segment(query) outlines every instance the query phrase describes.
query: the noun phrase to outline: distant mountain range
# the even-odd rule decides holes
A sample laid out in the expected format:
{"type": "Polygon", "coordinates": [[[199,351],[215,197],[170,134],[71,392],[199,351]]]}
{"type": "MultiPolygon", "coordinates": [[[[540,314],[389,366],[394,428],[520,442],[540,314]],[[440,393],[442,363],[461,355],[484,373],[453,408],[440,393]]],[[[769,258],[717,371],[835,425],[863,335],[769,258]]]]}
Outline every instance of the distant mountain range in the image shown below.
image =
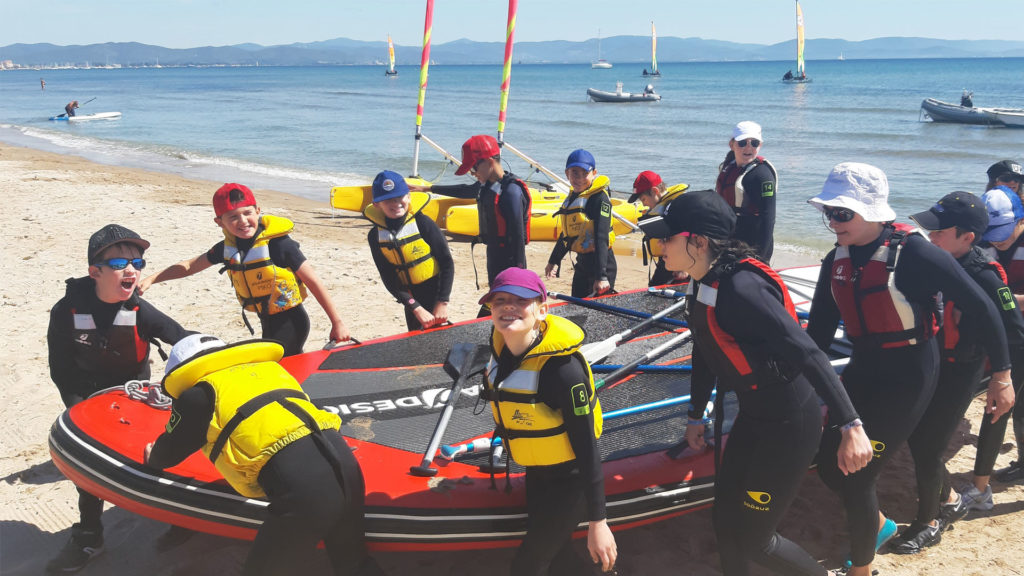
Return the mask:
{"type": "MultiPolygon", "coordinates": [[[[271,46],[253,44],[175,49],[132,42],[65,46],[49,44],[16,44],[0,47],[0,62],[8,60],[21,67],[82,66],[244,66],[248,65],[289,66],[369,65],[381,63],[386,56],[386,41],[372,42],[338,38],[332,40],[271,46]]],[[[1015,57],[1024,57],[1024,41],[972,40],[948,40],[906,37],[888,37],[855,42],[838,39],[809,39],[805,51],[809,60],[843,57],[847,59],[1015,57]]],[[[660,37],[658,43],[658,62],[717,61],[775,61],[794,59],[796,39],[771,45],[749,44],[697,38],[660,37]]],[[[581,64],[597,58],[597,39],[581,42],[555,41],[516,43],[514,58],[517,63],[581,64]]],[[[436,64],[500,64],[503,59],[503,42],[478,42],[462,39],[432,46],[431,59],[436,64]]],[[[649,60],[650,38],[646,36],[614,36],[601,40],[601,56],[614,63],[643,63],[649,60]]],[[[421,46],[395,46],[398,65],[418,65],[421,57],[421,46]]]]}

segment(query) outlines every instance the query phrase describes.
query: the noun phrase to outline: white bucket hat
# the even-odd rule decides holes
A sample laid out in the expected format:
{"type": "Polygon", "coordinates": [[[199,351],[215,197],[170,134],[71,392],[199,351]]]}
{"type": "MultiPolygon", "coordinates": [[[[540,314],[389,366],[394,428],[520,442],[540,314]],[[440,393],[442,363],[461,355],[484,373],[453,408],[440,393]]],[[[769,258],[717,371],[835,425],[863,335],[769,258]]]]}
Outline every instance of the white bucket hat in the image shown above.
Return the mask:
{"type": "Polygon", "coordinates": [[[888,204],[889,187],[885,173],[877,167],[861,163],[847,162],[836,165],[830,173],[823,187],[822,192],[807,201],[820,211],[827,206],[847,208],[860,215],[866,222],[889,222],[896,219],[896,214],[888,204]]]}

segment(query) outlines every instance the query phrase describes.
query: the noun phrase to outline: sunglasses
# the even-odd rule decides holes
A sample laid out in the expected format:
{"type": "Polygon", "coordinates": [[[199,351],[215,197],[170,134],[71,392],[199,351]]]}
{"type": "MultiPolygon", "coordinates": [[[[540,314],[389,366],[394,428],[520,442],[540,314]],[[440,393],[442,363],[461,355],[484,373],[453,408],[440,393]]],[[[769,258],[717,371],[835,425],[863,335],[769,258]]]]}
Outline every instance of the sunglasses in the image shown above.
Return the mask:
{"type": "Polygon", "coordinates": [[[855,212],[847,208],[825,207],[823,209],[823,213],[826,219],[842,223],[848,222],[852,220],[855,214],[855,212]]]}
{"type": "Polygon", "coordinates": [[[736,141],[737,146],[742,148],[747,146],[758,147],[761,145],[761,141],[756,139],[751,138],[748,139],[736,141]]]}
{"type": "Polygon", "coordinates": [[[141,270],[145,268],[147,262],[142,258],[135,258],[131,259],[125,258],[111,258],[106,260],[94,263],[97,266],[106,266],[114,270],[123,270],[130,264],[137,270],[141,270]]]}

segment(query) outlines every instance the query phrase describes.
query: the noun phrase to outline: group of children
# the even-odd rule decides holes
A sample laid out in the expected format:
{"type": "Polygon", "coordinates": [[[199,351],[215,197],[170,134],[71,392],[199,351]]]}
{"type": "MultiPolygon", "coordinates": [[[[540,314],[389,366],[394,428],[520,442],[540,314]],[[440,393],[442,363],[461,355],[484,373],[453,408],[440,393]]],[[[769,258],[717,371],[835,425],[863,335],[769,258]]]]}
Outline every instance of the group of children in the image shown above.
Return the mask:
{"type": "MultiPolygon", "coordinates": [[[[1024,418],[1015,408],[1024,369],[1009,370],[1024,360],[1024,325],[1017,301],[1024,297],[1024,210],[1020,197],[1024,171],[1012,160],[992,165],[989,190],[981,197],[957,191],[912,217],[931,237],[894,222],[884,172],[854,162],[836,165],[819,195],[811,199],[838,243],[824,260],[805,332],[782,281],[769,266],[777,174],[760,152],[761,126],[745,121],[735,127],[716,190],[689,191],[685,184],[669,187],[651,170],[637,176],[631,198],[651,208],[640,222],[651,254],[659,259],[652,282],[665,284],[689,278],[687,316],[695,341],[687,443],[702,450],[712,388],[738,393],[740,410],[717,472],[714,521],[724,573],[746,574],[752,561],[782,574],[826,574],[801,547],[774,531],[812,461],[825,483],[843,498],[851,537],[848,575],[870,575],[874,553],[891,538],[898,553],[913,553],[939,542],[943,530],[971,510],[992,508],[989,480],[1011,409],[1019,449],[1024,451],[1024,418]],[[984,374],[986,362],[991,373],[973,486],[961,494],[952,491],[940,457],[984,374]],[[881,470],[902,442],[909,441],[917,470],[919,509],[916,520],[897,537],[895,523],[880,513],[874,485],[881,470]],[[840,381],[826,355],[840,321],[854,347],[840,381]],[[818,396],[830,409],[822,430],[818,396]]],[[[231,182],[216,191],[212,205],[225,238],[204,253],[142,279],[148,242],[124,227],[109,224],[90,238],[87,277],[69,280],[66,296],[52,309],[48,334],[51,374],[67,407],[108,386],[149,377],[149,345],[159,340],[172,345],[163,385],[174,399],[172,425],[145,450],[144,461],[157,469],[171,466],[202,449],[240,494],[271,499],[271,512],[243,569],[246,574],[279,574],[324,541],[336,574],[380,573],[362,545],[363,484],[358,465],[341,436],[338,416],[317,409],[275,361],[302,352],[311,324],[302,303],[311,292],[331,321],[330,341],[343,342],[351,337],[317,274],[290,235],[292,221],[261,213],[251,189],[231,182]],[[260,318],[263,340],[229,345],[214,337],[189,332],[139,297],[153,284],[194,274],[216,264],[227,272],[251,332],[246,310],[260,318]],[[257,363],[242,387],[232,366],[257,363]],[[289,474],[299,461],[309,474],[289,474]]],[[[385,288],[404,306],[410,331],[446,323],[455,267],[443,233],[423,211],[431,192],[476,198],[491,290],[479,302],[493,323],[491,360],[484,391],[511,456],[527,468],[529,529],[513,564],[515,573],[574,573],[585,568],[571,552],[571,534],[580,519],[589,520],[588,545],[592,561],[611,571],[618,553],[605,519],[599,453],[601,414],[589,367],[578,351],[584,336],[580,327],[547,312],[545,283],[525,266],[531,201],[525,183],[502,169],[497,141],[481,134],[464,143],[461,171],[477,177],[474,186],[411,187],[394,171],[378,173],[364,216],[373,224],[366,239],[385,288]],[[530,410],[545,429],[518,436],[500,416],[508,410],[530,410]]],[[[569,154],[565,170],[572,189],[559,210],[561,233],[544,270],[552,278],[566,254],[575,252],[573,296],[584,297],[613,291],[616,275],[608,178],[597,174],[594,156],[582,148],[569,154]]],[[[103,549],[102,501],[80,490],[80,514],[68,543],[46,568],[52,573],[77,571],[103,549]]],[[[1024,478],[1024,466],[1016,463],[995,477],[1004,482],[1024,478]]]]}

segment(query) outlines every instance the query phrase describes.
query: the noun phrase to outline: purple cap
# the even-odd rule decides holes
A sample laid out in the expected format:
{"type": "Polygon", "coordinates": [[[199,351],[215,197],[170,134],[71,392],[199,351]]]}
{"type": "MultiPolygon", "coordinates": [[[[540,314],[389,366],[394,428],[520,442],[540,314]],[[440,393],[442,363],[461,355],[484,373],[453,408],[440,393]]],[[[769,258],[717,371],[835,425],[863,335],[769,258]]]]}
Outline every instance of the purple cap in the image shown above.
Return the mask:
{"type": "Polygon", "coordinates": [[[546,300],[546,288],[543,282],[537,274],[531,270],[515,267],[510,267],[498,274],[495,279],[489,292],[480,299],[478,303],[482,305],[486,303],[498,292],[506,292],[522,298],[541,298],[541,302],[546,300]]]}
{"type": "Polygon", "coordinates": [[[1004,186],[998,186],[982,194],[982,198],[988,210],[989,218],[989,224],[982,238],[985,242],[1003,242],[1012,236],[1016,223],[1024,217],[1024,206],[1016,193],[1004,186]]]}

